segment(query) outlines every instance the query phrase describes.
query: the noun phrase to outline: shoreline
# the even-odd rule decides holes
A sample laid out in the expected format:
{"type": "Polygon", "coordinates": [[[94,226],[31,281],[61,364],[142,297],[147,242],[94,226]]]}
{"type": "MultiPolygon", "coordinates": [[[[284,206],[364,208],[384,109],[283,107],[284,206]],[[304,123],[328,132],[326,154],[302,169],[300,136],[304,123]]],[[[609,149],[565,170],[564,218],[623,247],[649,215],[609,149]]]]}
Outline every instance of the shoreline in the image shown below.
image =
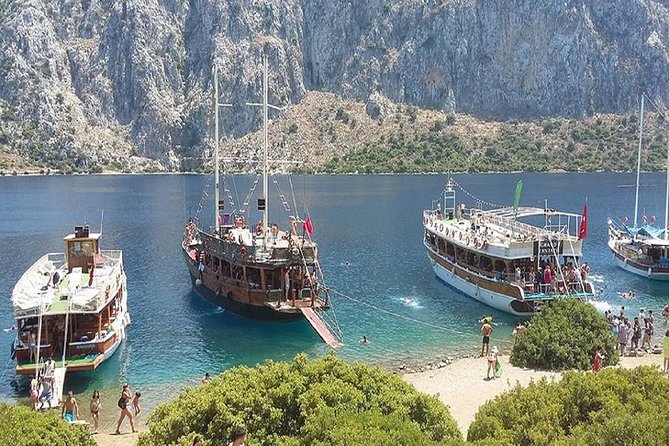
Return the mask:
{"type": "MultiPolygon", "coordinates": [[[[509,355],[500,355],[499,360],[502,365],[502,373],[499,378],[486,380],[487,362],[486,357],[478,358],[462,358],[442,367],[415,373],[408,373],[401,376],[404,381],[411,384],[419,391],[436,397],[449,408],[450,415],[455,419],[462,434],[466,439],[468,430],[480,407],[486,402],[509,390],[518,384],[524,387],[543,378],[550,380],[560,380],[563,372],[554,372],[516,367],[509,364],[509,355]]],[[[661,368],[663,364],[663,354],[647,354],[643,356],[627,356],[620,358],[619,364],[609,367],[630,369],[643,365],[654,365],[661,368]]]]}

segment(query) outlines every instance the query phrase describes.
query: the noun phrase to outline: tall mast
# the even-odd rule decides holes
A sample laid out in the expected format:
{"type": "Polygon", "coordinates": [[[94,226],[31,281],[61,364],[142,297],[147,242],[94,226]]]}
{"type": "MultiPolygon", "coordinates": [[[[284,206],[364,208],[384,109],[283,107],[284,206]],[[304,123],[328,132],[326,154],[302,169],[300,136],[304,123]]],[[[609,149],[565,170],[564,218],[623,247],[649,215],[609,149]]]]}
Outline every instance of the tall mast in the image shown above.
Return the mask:
{"type": "Polygon", "coordinates": [[[667,179],[666,192],[665,213],[665,217],[664,215],[665,222],[664,239],[665,241],[669,240],[669,235],[668,233],[669,225],[668,221],[669,217],[669,149],[668,147],[667,156],[667,179]]]}
{"type": "Polygon", "coordinates": [[[637,166],[636,187],[635,199],[634,220],[634,227],[637,228],[638,203],[639,195],[640,171],[641,158],[642,142],[643,124],[644,102],[644,93],[642,92],[641,102],[640,119],[639,141],[638,156],[637,166]]]}
{"type": "Polygon", "coordinates": [[[215,233],[219,234],[220,225],[219,224],[219,202],[220,198],[219,159],[219,131],[218,118],[219,104],[218,83],[217,66],[214,64],[214,98],[215,132],[215,178],[214,217],[215,233]]]}
{"type": "MultiPolygon", "coordinates": [[[[267,199],[268,191],[268,59],[266,53],[263,56],[263,150],[264,154],[263,169],[263,198],[265,205],[265,209],[263,213],[263,228],[267,231],[268,225],[269,203],[267,199]]],[[[265,243],[266,237],[263,237],[263,246],[265,243]]]]}

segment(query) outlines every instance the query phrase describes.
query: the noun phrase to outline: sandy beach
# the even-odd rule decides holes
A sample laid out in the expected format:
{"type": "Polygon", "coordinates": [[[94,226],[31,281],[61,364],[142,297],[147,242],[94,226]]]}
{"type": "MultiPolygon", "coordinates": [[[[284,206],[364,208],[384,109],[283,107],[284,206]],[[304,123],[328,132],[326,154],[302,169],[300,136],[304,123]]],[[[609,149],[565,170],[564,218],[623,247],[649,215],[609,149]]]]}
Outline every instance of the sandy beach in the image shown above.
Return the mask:
{"type": "MultiPolygon", "coordinates": [[[[469,426],[472,422],[478,409],[483,403],[508,390],[518,383],[525,386],[544,377],[548,379],[560,379],[562,373],[540,371],[515,367],[509,364],[509,357],[502,355],[498,357],[502,365],[502,374],[500,378],[486,381],[487,362],[485,358],[463,358],[441,368],[418,373],[407,374],[402,376],[404,380],[412,384],[420,391],[428,394],[437,396],[439,400],[448,406],[451,414],[457,422],[460,429],[465,437],[469,426]]],[[[623,357],[618,367],[634,368],[640,365],[655,365],[662,367],[662,355],[653,354],[640,357],[623,357]]]]}
{"type": "MultiPolygon", "coordinates": [[[[414,385],[419,391],[436,396],[449,407],[450,412],[457,422],[460,429],[465,437],[479,407],[487,401],[508,390],[518,383],[524,386],[543,377],[549,379],[561,379],[561,373],[540,371],[515,367],[510,365],[508,356],[500,355],[499,359],[502,364],[502,375],[498,379],[486,380],[487,363],[485,358],[476,358],[468,357],[457,360],[441,368],[437,368],[423,372],[406,374],[402,376],[405,381],[414,385]]],[[[122,435],[114,435],[116,419],[109,415],[101,423],[99,433],[93,436],[99,446],[127,446],[135,444],[139,434],[132,434],[126,420],[122,426],[122,435]]],[[[618,367],[632,368],[642,365],[662,366],[662,355],[653,354],[640,357],[623,357],[618,367]]],[[[147,429],[144,421],[147,414],[142,414],[137,427],[141,431],[147,429]]]]}

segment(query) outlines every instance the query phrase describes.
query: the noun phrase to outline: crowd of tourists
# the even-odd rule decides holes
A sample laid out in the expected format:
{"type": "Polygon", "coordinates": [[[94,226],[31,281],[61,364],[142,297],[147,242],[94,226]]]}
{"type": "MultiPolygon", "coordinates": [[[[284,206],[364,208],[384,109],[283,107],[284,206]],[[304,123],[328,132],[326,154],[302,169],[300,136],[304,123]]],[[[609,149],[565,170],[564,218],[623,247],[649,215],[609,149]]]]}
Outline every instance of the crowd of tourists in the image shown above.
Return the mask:
{"type": "Polygon", "coordinates": [[[654,348],[652,345],[652,338],[655,332],[655,317],[652,310],[640,309],[639,314],[633,317],[626,314],[624,305],[622,306],[617,314],[610,310],[606,310],[604,314],[614,336],[617,340],[618,349],[621,356],[632,352],[636,353],[640,351],[647,352],[651,352],[654,348]]]}

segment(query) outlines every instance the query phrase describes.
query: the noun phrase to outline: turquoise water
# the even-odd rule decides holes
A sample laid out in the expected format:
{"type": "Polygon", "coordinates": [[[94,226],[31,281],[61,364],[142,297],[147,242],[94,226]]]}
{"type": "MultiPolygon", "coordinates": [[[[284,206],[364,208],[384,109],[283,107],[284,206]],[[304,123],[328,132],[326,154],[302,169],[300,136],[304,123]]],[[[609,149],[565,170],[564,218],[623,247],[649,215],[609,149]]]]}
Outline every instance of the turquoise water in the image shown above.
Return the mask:
{"type": "MultiPolygon", "coordinates": [[[[301,351],[321,356],[328,350],[305,321],[277,323],[247,321],[209,305],[193,292],[179,249],[184,222],[197,211],[204,185],[212,183],[210,177],[194,175],[111,176],[0,177],[0,296],[0,327],[12,326],[11,290],[19,277],[42,253],[62,251],[62,237],[84,221],[97,231],[104,208],[103,249],[122,249],[128,278],[129,306],[133,321],[126,341],[114,357],[95,372],[70,375],[65,386],[80,394],[97,387],[115,392],[123,380],[144,391],[145,407],[151,408],[208,371],[213,373],[238,364],[254,364],[268,359],[288,360],[301,351]]],[[[309,176],[292,178],[301,215],[308,206],[326,279],[332,289],[405,318],[374,310],[337,295],[332,296],[333,308],[347,344],[338,353],[346,359],[386,363],[447,355],[460,350],[475,352],[480,342],[477,319],[485,313],[494,313],[497,324],[492,342],[508,343],[516,318],[492,310],[455,291],[435,278],[422,247],[421,211],[429,206],[443,188],[445,176],[309,176]],[[358,341],[364,334],[373,341],[363,346],[358,341]],[[440,328],[418,324],[411,320],[419,320],[440,328]]],[[[606,246],[606,216],[632,216],[634,193],[633,183],[635,174],[511,174],[507,175],[458,175],[456,180],[475,195],[494,203],[511,203],[518,178],[524,181],[522,205],[542,206],[546,198],[550,207],[581,213],[586,195],[589,203],[589,236],[584,249],[594,275],[607,284],[601,299],[615,308],[624,305],[636,313],[640,307],[661,309],[668,297],[667,285],[647,281],[615,268],[606,246]],[[634,302],[625,301],[617,294],[634,288],[638,297],[634,302]]],[[[11,400],[25,395],[25,380],[15,377],[9,354],[12,335],[0,332],[0,350],[3,354],[0,370],[0,400],[11,400]]],[[[664,174],[642,174],[641,208],[663,220],[664,209],[664,174]]],[[[237,176],[235,182],[240,198],[244,198],[252,180],[237,176]]],[[[275,205],[270,220],[285,223],[287,213],[275,205]]],[[[211,206],[208,200],[201,217],[211,222],[211,206]]],[[[291,189],[283,178],[278,182],[284,192],[291,189]]],[[[472,203],[471,199],[460,192],[457,200],[472,203]]]]}

